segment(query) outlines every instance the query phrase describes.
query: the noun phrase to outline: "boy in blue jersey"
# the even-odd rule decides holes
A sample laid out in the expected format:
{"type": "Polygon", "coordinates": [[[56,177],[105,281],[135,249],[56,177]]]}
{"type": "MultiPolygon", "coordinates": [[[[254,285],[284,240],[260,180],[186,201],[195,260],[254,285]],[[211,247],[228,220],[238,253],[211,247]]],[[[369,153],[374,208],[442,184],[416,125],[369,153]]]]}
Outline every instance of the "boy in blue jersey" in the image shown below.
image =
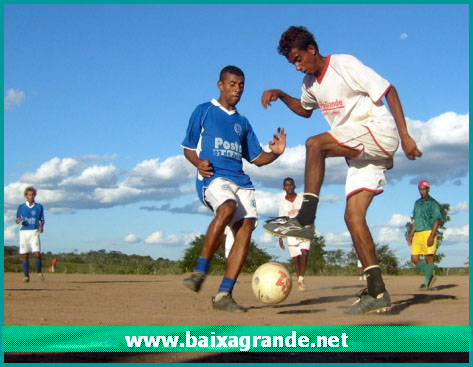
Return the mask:
{"type": "Polygon", "coordinates": [[[263,151],[255,134],[247,119],[238,113],[235,107],[243,94],[245,78],[242,70],[234,66],[228,66],[222,69],[217,85],[220,91],[220,99],[198,105],[190,119],[185,138],[182,143],[185,157],[197,168],[196,186],[198,195],[203,204],[215,213],[215,217],[208,228],[201,253],[192,276],[184,280],[184,285],[195,292],[199,291],[208,272],[210,262],[222,239],[226,226],[231,227],[234,237],[234,243],[228,256],[225,274],[216,297],[212,297],[213,309],[235,312],[245,312],[246,310],[232,299],[232,291],[237,278],[246,259],[252,232],[257,222],[257,212],[253,185],[249,177],[243,171],[243,158],[258,166],[266,165],[274,161],[284,152],[286,144],[286,133],[280,128],[269,145],[270,153],[263,151]]]}
{"type": "Polygon", "coordinates": [[[22,264],[24,275],[24,282],[30,282],[29,271],[29,252],[33,252],[35,259],[35,263],[38,276],[41,281],[44,281],[44,277],[41,271],[41,267],[42,263],[39,233],[43,233],[44,223],[44,213],[43,206],[40,204],[35,202],[35,198],[37,191],[33,186],[27,186],[24,191],[24,195],[26,199],[26,203],[22,204],[18,207],[16,223],[21,223],[20,234],[20,250],[19,252],[22,258],[22,264]]]}

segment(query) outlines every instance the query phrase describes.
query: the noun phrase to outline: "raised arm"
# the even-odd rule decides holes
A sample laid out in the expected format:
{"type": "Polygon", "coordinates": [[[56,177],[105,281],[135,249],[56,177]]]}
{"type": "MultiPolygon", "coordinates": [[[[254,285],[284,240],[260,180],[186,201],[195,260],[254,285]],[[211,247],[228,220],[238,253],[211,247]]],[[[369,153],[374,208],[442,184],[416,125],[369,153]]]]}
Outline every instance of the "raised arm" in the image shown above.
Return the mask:
{"type": "Polygon", "coordinates": [[[275,160],[284,152],[286,145],[286,134],[283,128],[278,128],[278,132],[273,135],[273,140],[269,143],[269,147],[272,152],[262,152],[252,163],[259,167],[272,163],[275,160]]]}
{"type": "Polygon", "coordinates": [[[283,101],[290,110],[302,117],[309,118],[312,114],[312,110],[307,110],[302,107],[300,99],[295,98],[289,95],[281,90],[277,89],[270,89],[272,90],[267,90],[263,92],[261,103],[266,110],[268,105],[271,106],[271,102],[275,101],[279,99],[283,101]]]}

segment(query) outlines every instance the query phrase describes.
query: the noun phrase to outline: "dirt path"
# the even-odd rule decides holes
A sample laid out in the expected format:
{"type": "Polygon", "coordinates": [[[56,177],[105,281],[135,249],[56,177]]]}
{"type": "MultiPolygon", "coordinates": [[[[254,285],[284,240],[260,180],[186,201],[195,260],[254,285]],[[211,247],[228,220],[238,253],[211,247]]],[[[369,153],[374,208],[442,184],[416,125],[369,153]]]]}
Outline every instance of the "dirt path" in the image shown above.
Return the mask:
{"type": "Polygon", "coordinates": [[[283,303],[273,306],[265,305],[257,301],[251,291],[251,275],[242,275],[234,290],[234,300],[249,308],[248,313],[234,314],[212,311],[210,299],[215,294],[221,280],[220,276],[208,277],[200,294],[195,294],[184,288],[181,283],[184,276],[95,275],[91,274],[46,274],[46,281],[42,283],[33,275],[31,283],[22,283],[22,276],[18,273],[6,273],[4,279],[4,325],[180,325],[184,326],[239,325],[314,325],[326,326],[353,325],[469,325],[469,278],[465,276],[448,276],[439,278],[433,290],[426,292],[416,290],[423,278],[410,276],[385,276],[385,282],[390,293],[393,305],[388,314],[380,315],[347,316],[343,312],[355,299],[355,294],[366,284],[355,277],[306,277],[307,292],[298,292],[295,288],[283,303]],[[29,309],[35,312],[24,312],[29,309]]]}

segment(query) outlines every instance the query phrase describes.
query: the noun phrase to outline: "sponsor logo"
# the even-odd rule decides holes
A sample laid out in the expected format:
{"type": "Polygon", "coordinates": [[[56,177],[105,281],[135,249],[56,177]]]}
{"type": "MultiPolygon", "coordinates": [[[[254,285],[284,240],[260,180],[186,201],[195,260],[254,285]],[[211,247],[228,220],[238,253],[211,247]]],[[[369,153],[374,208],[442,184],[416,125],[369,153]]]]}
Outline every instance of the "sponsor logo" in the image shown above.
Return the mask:
{"type": "Polygon", "coordinates": [[[319,102],[319,105],[321,110],[324,115],[335,115],[340,114],[341,110],[345,108],[343,101],[336,99],[338,100],[332,101],[327,101],[319,102]]]}
{"type": "Polygon", "coordinates": [[[221,156],[231,158],[238,160],[242,160],[242,146],[237,141],[233,142],[228,141],[218,137],[215,138],[213,153],[214,156],[221,156]]]}
{"type": "Polygon", "coordinates": [[[242,131],[242,128],[240,124],[239,123],[235,123],[234,128],[235,132],[239,135],[241,135],[242,131]]]}

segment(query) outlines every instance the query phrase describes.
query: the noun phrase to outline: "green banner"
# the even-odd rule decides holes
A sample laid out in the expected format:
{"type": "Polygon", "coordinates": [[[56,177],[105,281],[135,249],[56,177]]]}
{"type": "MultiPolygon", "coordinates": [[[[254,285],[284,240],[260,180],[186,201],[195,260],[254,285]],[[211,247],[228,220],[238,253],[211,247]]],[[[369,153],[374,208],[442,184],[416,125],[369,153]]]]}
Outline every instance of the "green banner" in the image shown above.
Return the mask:
{"type": "Polygon", "coordinates": [[[48,326],[4,326],[4,352],[37,352],[41,353],[76,352],[251,352],[470,352],[470,330],[468,326],[348,326],[344,327],[296,326],[219,326],[211,327],[181,326],[48,326]]]}

